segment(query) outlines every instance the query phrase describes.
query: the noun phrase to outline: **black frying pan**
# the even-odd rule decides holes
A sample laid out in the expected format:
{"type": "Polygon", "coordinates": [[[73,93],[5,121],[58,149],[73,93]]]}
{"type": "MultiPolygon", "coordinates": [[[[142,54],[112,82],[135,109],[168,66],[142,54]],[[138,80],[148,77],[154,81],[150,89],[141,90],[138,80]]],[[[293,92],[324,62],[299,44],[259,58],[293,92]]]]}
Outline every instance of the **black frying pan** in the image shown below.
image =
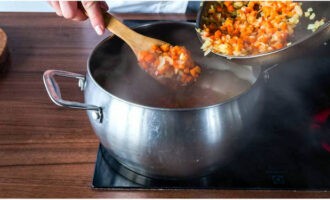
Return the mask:
{"type": "MultiPolygon", "coordinates": [[[[330,38],[330,2],[324,1],[306,1],[302,3],[302,8],[304,13],[310,6],[316,15],[315,20],[311,20],[303,16],[301,17],[298,25],[296,26],[294,34],[289,40],[291,43],[291,45],[278,50],[266,53],[254,55],[246,56],[229,56],[221,54],[215,53],[216,54],[223,57],[226,57],[238,63],[254,65],[268,65],[278,63],[286,60],[292,57],[301,55],[301,53],[305,53],[312,50],[316,47],[329,40],[330,38]],[[316,20],[322,19],[323,17],[325,20],[325,24],[319,27],[317,31],[313,32],[311,30],[307,30],[307,26],[312,23],[316,20]]],[[[203,20],[203,16],[205,16],[208,9],[214,2],[210,1],[203,1],[199,10],[197,17],[196,23],[196,27],[201,29],[204,23],[203,20]]],[[[202,42],[199,32],[197,34],[201,42],[202,42]]]]}

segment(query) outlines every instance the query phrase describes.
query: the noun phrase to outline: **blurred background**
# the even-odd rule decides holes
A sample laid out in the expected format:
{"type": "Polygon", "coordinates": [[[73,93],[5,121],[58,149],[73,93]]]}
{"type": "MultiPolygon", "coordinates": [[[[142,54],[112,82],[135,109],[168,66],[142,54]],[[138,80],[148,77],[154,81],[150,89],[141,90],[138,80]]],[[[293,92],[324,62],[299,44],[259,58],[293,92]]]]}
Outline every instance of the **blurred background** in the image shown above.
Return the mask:
{"type": "Polygon", "coordinates": [[[2,1],[0,0],[0,12],[54,12],[52,8],[48,4],[46,1],[2,1]]]}

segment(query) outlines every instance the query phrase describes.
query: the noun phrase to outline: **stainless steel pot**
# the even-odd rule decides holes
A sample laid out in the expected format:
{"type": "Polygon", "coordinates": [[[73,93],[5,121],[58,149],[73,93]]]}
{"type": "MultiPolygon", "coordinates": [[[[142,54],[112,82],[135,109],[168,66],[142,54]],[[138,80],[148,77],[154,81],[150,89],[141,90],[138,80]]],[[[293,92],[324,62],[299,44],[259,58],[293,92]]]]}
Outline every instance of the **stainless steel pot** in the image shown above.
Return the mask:
{"type": "Polygon", "coordinates": [[[197,99],[208,102],[203,105],[169,108],[159,103],[159,99],[166,98],[168,94],[165,88],[141,70],[136,63],[136,59],[130,49],[116,36],[110,37],[101,42],[93,51],[89,57],[86,75],[54,70],[49,70],[44,73],[44,81],[48,94],[56,105],[72,108],[85,109],[94,130],[101,142],[112,156],[123,165],[137,173],[148,177],[166,179],[187,179],[205,175],[228,163],[236,152],[242,148],[247,141],[249,133],[244,131],[245,125],[253,123],[260,109],[258,102],[264,80],[259,66],[241,66],[216,56],[204,57],[194,29],[194,24],[178,22],[159,22],[135,28],[137,32],[164,40],[173,44],[184,45],[190,50],[196,62],[202,67],[203,75],[193,87],[199,88],[199,91],[207,90],[228,95],[228,99],[209,102],[207,94],[191,94],[191,98],[197,99]],[[59,87],[55,80],[55,76],[61,76],[77,78],[80,86],[84,92],[85,103],[62,100],[59,87]],[[238,82],[246,86],[243,90],[235,88],[238,82]]]}

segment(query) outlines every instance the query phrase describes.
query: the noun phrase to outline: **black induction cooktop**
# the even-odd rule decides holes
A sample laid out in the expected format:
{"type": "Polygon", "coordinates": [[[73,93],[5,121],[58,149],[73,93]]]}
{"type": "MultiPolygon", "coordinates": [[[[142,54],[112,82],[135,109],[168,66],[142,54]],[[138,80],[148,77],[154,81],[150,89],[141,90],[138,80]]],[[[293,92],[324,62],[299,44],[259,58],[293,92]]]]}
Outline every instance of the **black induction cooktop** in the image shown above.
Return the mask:
{"type": "Polygon", "coordinates": [[[265,84],[264,95],[260,104],[263,108],[259,118],[256,122],[247,126],[244,130],[250,138],[249,143],[237,154],[233,160],[210,175],[196,179],[175,181],[169,180],[159,180],[145,177],[127,169],[111,157],[101,144],[97,156],[92,186],[96,189],[125,189],[186,188],[196,189],[200,188],[221,189],[285,189],[308,190],[330,190],[330,49],[326,42],[315,50],[307,51],[303,56],[286,61],[269,70],[269,79],[265,84]]]}

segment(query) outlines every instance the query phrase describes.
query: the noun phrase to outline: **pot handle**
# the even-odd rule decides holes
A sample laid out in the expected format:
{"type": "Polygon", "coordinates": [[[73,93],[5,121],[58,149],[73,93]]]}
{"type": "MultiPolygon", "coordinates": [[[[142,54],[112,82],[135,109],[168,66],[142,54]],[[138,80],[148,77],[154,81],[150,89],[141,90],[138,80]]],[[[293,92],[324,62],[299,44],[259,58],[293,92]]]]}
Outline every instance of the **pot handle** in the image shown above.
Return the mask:
{"type": "Polygon", "coordinates": [[[102,116],[102,110],[100,107],[93,105],[86,104],[73,101],[69,101],[62,99],[60,89],[55,79],[55,76],[59,76],[73,78],[77,78],[79,81],[79,85],[82,89],[83,91],[83,86],[85,82],[85,76],[80,74],[74,73],[58,70],[48,70],[44,72],[43,77],[44,84],[46,88],[48,94],[50,98],[56,105],[71,108],[95,111],[95,115],[93,112],[93,116],[96,116],[96,119],[101,120],[102,116]]]}

